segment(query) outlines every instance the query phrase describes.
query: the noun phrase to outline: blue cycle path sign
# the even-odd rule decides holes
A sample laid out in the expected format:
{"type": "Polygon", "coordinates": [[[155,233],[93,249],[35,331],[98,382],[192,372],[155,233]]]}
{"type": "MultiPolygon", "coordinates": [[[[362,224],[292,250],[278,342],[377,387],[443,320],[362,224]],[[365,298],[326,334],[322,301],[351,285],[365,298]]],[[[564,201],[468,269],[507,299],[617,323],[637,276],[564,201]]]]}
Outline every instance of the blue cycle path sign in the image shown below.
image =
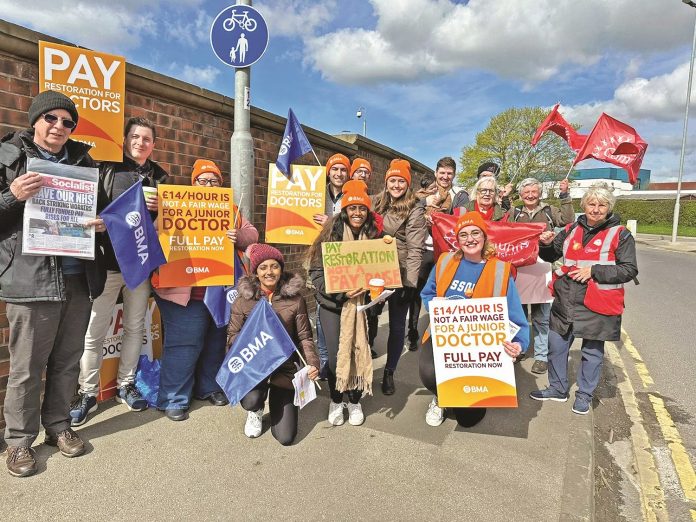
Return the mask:
{"type": "Polygon", "coordinates": [[[251,6],[237,4],[226,8],[220,12],[214,20],[211,27],[210,38],[212,48],[218,58],[228,66],[238,68],[250,66],[260,59],[267,47],[269,38],[268,28],[265,20],[262,15],[251,6]]]}

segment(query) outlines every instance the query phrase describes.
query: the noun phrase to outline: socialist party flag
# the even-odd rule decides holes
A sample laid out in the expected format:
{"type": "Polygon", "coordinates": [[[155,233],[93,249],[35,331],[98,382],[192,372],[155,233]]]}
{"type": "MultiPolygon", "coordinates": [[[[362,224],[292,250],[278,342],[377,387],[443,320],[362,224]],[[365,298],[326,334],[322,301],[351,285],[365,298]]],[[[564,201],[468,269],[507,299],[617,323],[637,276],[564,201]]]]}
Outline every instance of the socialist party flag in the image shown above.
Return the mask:
{"type": "Polygon", "coordinates": [[[587,137],[578,133],[563,117],[558,111],[559,104],[556,104],[550,113],[540,125],[536,131],[531,141],[531,146],[536,146],[545,131],[550,131],[556,134],[566,141],[572,150],[576,152],[582,147],[587,137]]]}
{"type": "Polygon", "coordinates": [[[584,145],[578,152],[573,164],[574,165],[581,161],[590,157],[619,166],[627,171],[630,183],[634,185],[638,177],[639,170],[648,145],[637,133],[634,128],[607,115],[603,112],[588,137],[584,145]]]}
{"type": "Polygon", "coordinates": [[[126,285],[131,291],[147,279],[155,269],[166,262],[157,234],[146,206],[142,188],[142,182],[138,181],[111,203],[100,213],[100,217],[104,220],[115,255],[126,285]]]}
{"type": "Polygon", "coordinates": [[[234,265],[234,285],[230,286],[210,286],[205,289],[204,302],[216,325],[219,328],[226,326],[229,320],[231,311],[231,307],[238,295],[237,288],[240,278],[244,276],[245,272],[243,262],[241,258],[243,254],[235,250],[234,265]]]}
{"type": "Polygon", "coordinates": [[[243,397],[291,356],[295,350],[295,346],[270,304],[265,298],[261,298],[248,317],[229,350],[217,374],[216,379],[228,398],[232,406],[238,403],[243,397]]]}
{"type": "Polygon", "coordinates": [[[300,124],[291,108],[289,108],[286,126],[276,162],[276,166],[286,177],[290,178],[290,164],[298,158],[307,153],[313,150],[300,124]]]}

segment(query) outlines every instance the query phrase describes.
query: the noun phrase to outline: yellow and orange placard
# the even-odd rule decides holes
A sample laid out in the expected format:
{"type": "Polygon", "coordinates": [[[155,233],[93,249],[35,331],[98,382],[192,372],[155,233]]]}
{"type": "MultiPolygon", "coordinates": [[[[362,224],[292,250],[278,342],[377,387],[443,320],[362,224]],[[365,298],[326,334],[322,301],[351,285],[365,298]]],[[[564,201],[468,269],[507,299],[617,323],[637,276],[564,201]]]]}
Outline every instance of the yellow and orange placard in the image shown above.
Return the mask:
{"type": "Polygon", "coordinates": [[[78,125],[70,138],[93,145],[90,154],[95,160],[106,161],[122,161],[125,95],[126,62],[124,57],[43,41],[39,41],[39,92],[50,90],[61,92],[75,101],[79,116],[78,125]]]}
{"type": "Polygon", "coordinates": [[[334,242],[322,242],[322,260],[325,278],[325,285],[327,293],[347,292],[358,289],[368,289],[370,279],[377,278],[385,281],[385,288],[397,288],[402,286],[396,245],[395,241],[386,242],[382,239],[334,242]]]}
{"type": "Polygon", "coordinates": [[[165,185],[158,185],[158,213],[157,217],[159,240],[168,262],[159,268],[159,287],[234,285],[234,245],[226,236],[226,232],[233,227],[233,192],[231,188],[217,188],[193,186],[165,185]]]}
{"type": "Polygon", "coordinates": [[[430,302],[430,323],[439,407],[517,407],[517,398],[513,359],[505,353],[502,343],[510,338],[507,302],[504,297],[478,299],[435,300],[430,302]]]}
{"type": "Polygon", "coordinates": [[[311,245],[319,234],[321,227],[313,221],[313,215],[325,213],[326,184],[325,167],[301,165],[291,165],[291,175],[290,180],[271,163],[269,169],[268,190],[265,239],[267,243],[278,243],[311,245]]]}

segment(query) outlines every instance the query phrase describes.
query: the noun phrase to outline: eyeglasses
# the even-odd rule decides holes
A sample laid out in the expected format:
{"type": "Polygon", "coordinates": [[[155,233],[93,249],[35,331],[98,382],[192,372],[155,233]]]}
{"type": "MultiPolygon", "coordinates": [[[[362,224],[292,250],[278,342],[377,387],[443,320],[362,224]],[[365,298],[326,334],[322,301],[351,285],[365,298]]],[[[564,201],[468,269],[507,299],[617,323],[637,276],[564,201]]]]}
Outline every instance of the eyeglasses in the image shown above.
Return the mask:
{"type": "Polygon", "coordinates": [[[478,189],[478,192],[482,194],[494,194],[496,190],[492,189],[478,189]]]}
{"type": "Polygon", "coordinates": [[[77,123],[69,119],[63,118],[50,113],[46,113],[42,115],[44,121],[54,126],[60,119],[64,128],[71,130],[76,127],[77,123]]]}
{"type": "Polygon", "coordinates": [[[220,186],[220,180],[216,178],[201,178],[199,177],[195,180],[197,184],[207,186],[220,186]]]}
{"type": "Polygon", "coordinates": [[[478,230],[473,230],[471,233],[461,232],[458,234],[458,238],[466,240],[470,237],[475,240],[476,240],[480,239],[483,234],[482,231],[478,230]]]}

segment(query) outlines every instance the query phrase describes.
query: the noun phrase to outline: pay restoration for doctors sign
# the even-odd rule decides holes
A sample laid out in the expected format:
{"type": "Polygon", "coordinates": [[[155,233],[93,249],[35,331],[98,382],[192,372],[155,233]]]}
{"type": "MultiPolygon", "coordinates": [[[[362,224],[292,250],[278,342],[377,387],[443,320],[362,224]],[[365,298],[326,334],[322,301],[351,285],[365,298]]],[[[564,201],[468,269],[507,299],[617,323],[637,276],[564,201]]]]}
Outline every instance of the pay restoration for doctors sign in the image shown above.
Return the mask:
{"type": "Polygon", "coordinates": [[[517,407],[517,399],[513,359],[504,352],[503,342],[512,338],[506,301],[504,297],[477,299],[433,300],[430,304],[430,320],[439,407],[517,407]]]}

